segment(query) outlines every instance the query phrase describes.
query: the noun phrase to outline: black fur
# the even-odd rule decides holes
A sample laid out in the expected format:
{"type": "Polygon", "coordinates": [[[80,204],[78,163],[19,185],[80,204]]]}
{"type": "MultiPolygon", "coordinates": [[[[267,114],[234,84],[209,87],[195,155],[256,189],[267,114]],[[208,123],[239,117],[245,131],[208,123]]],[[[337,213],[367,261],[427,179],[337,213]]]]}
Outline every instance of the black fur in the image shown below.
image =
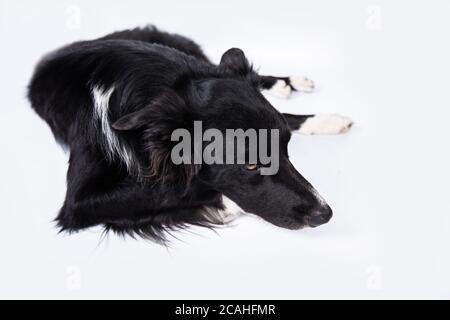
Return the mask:
{"type": "Polygon", "coordinates": [[[75,231],[102,224],[107,230],[150,238],[157,241],[164,241],[166,232],[190,225],[215,226],[225,223],[218,213],[223,208],[222,194],[231,199],[246,211],[254,213],[279,226],[293,229],[312,224],[309,217],[325,212],[331,218],[331,210],[318,199],[313,188],[295,169],[288,160],[287,145],[291,134],[289,130],[298,128],[305,118],[285,117],[273,108],[259,91],[269,87],[275,77],[261,77],[254,71],[241,50],[233,47],[224,54],[219,65],[211,63],[196,43],[184,37],[162,32],[153,27],[117,32],[97,40],[74,43],[49,54],[38,64],[29,86],[29,98],[34,109],[49,125],[57,141],[70,149],[66,199],[56,219],[62,230],[75,231]],[[281,133],[280,170],[276,176],[263,176],[247,170],[241,165],[173,165],[169,157],[172,144],[170,134],[176,128],[192,129],[194,120],[202,120],[205,128],[219,128],[256,128],[279,129],[281,133]],[[109,143],[95,106],[93,92],[106,94],[110,88],[114,88],[108,100],[107,123],[118,144],[109,143]],[[123,153],[131,157],[125,159],[123,153]]]}

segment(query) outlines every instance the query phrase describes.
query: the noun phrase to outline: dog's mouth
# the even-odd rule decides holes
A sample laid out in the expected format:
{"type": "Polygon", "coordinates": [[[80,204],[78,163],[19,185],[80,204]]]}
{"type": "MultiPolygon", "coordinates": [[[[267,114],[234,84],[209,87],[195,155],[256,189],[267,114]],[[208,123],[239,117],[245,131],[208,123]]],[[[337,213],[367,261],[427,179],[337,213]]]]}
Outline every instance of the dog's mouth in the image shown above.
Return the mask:
{"type": "Polygon", "coordinates": [[[289,227],[287,228],[290,229],[297,230],[309,227],[310,228],[316,228],[325,224],[328,223],[332,216],[332,213],[330,208],[326,213],[318,214],[315,212],[311,214],[306,214],[299,216],[295,216],[295,222],[291,223],[289,227]]]}
{"type": "Polygon", "coordinates": [[[254,215],[254,216],[262,218],[271,224],[284,229],[293,230],[299,230],[307,228],[316,228],[325,224],[331,219],[332,212],[330,208],[330,213],[323,215],[318,215],[317,213],[309,214],[298,214],[287,216],[282,217],[278,216],[264,217],[265,216],[254,215]]]}
{"type": "Polygon", "coordinates": [[[293,230],[298,230],[310,227],[308,219],[304,216],[292,215],[294,216],[289,216],[273,218],[269,219],[265,218],[263,219],[276,226],[284,229],[293,230]]]}

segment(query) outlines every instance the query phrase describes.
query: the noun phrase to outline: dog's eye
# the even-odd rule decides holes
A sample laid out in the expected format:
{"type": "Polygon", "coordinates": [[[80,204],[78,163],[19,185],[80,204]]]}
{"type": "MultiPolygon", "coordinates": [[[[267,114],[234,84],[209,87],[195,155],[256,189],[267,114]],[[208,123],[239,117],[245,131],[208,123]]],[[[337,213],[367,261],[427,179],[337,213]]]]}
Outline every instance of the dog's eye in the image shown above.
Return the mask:
{"type": "Polygon", "coordinates": [[[253,171],[257,170],[260,167],[256,164],[246,164],[245,167],[246,170],[253,171]]]}

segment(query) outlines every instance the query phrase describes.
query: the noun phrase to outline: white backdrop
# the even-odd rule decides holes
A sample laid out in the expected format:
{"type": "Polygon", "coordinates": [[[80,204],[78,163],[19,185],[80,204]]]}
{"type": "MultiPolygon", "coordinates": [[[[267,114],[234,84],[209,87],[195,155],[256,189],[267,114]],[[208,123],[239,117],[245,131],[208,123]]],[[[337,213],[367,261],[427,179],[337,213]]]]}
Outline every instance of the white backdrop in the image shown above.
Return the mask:
{"type": "Polygon", "coordinates": [[[384,1],[380,0],[328,1],[150,1],[36,1],[2,0],[0,10],[0,112],[1,116],[0,153],[0,298],[284,298],[450,298],[449,138],[450,12],[450,1],[384,1]],[[269,99],[281,110],[294,113],[337,112],[352,117],[356,123],[348,135],[318,137],[294,136],[290,144],[291,159],[300,172],[311,181],[334,209],[334,218],[326,226],[298,231],[285,231],[253,218],[242,218],[232,227],[214,232],[194,229],[195,234],[185,233],[169,249],[141,240],[124,239],[111,235],[101,242],[101,230],[94,229],[71,236],[58,234],[52,222],[64,198],[67,156],[54,141],[48,128],[31,110],[25,97],[26,87],[35,63],[45,52],[72,41],[97,37],[113,31],[149,23],[195,38],[215,62],[225,50],[233,46],[241,47],[262,73],[280,75],[307,75],[316,81],[317,89],[313,94],[295,95],[289,100],[269,99]]]}

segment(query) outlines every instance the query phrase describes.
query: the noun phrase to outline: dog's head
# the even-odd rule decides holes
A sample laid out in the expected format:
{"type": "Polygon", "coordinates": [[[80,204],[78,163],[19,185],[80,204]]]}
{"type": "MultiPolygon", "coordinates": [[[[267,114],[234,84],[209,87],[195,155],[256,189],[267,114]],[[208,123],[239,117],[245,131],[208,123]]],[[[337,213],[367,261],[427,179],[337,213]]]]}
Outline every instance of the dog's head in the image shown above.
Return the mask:
{"type": "MultiPolygon", "coordinates": [[[[258,78],[240,49],[230,49],[223,56],[220,64],[214,72],[184,78],[175,88],[166,89],[146,107],[122,117],[114,123],[113,128],[123,131],[138,131],[148,152],[149,164],[148,176],[166,183],[200,184],[208,189],[224,195],[229,198],[245,211],[259,216],[272,224],[289,229],[296,229],[306,226],[316,227],[329,221],[332,215],[331,209],[306,179],[297,171],[289,160],[287,145],[291,137],[289,126],[283,116],[260,93],[258,78]],[[181,128],[195,137],[195,121],[201,121],[203,133],[210,129],[224,136],[223,149],[215,149],[214,154],[221,153],[228,156],[228,149],[236,144],[227,144],[227,130],[233,129],[254,130],[258,140],[257,154],[261,156],[260,143],[264,128],[268,150],[262,150],[277,164],[264,162],[259,158],[249,161],[251,144],[247,143],[243,149],[234,150],[232,162],[224,159],[223,163],[193,163],[195,149],[189,163],[174,163],[172,156],[177,142],[173,140],[173,131],[181,128]],[[238,159],[242,153],[245,160],[242,164],[238,159]]],[[[208,143],[203,139],[200,143],[201,153],[205,154],[208,143]]],[[[193,150],[196,142],[192,141],[193,150]]]]}

